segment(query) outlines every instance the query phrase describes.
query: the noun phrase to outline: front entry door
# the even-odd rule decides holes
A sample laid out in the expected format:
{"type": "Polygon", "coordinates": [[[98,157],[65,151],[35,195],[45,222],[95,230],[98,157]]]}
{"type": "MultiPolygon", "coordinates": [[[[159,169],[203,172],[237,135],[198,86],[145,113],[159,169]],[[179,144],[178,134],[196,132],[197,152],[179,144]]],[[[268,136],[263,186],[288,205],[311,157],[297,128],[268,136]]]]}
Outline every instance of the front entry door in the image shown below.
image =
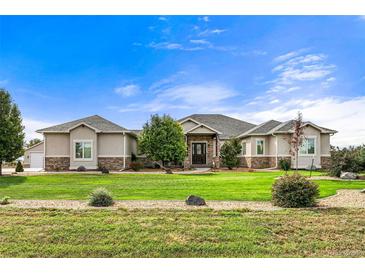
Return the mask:
{"type": "Polygon", "coordinates": [[[205,165],[206,163],[206,143],[192,143],[192,164],[201,165],[205,165]]]}

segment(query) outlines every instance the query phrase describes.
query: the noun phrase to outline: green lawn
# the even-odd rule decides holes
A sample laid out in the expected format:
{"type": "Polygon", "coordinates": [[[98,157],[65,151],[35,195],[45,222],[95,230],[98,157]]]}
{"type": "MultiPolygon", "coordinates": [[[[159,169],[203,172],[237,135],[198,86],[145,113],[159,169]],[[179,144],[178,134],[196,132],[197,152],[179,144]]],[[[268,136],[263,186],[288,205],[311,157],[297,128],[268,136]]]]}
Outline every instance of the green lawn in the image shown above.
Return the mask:
{"type": "MultiPolygon", "coordinates": [[[[191,194],[199,195],[208,200],[270,200],[271,194],[271,186],[275,178],[284,173],[279,171],[277,172],[223,172],[208,174],[179,175],[151,174],[111,174],[107,175],[97,174],[66,174],[46,175],[22,177],[20,176],[0,177],[0,197],[5,196],[9,196],[13,199],[70,199],[85,200],[90,192],[97,187],[105,187],[113,193],[113,198],[120,200],[134,200],[138,199],[149,200],[180,200],[191,194]]],[[[320,186],[321,197],[323,197],[335,194],[337,189],[353,188],[360,189],[365,188],[365,181],[345,182],[323,180],[318,182],[320,186]]],[[[321,175],[318,172],[313,175],[321,175]]]]}
{"type": "Polygon", "coordinates": [[[286,210],[271,212],[194,210],[190,211],[156,210],[119,210],[115,211],[103,210],[62,210],[40,209],[13,209],[0,207],[0,257],[365,257],[365,209],[352,210],[338,209],[286,210]]]}

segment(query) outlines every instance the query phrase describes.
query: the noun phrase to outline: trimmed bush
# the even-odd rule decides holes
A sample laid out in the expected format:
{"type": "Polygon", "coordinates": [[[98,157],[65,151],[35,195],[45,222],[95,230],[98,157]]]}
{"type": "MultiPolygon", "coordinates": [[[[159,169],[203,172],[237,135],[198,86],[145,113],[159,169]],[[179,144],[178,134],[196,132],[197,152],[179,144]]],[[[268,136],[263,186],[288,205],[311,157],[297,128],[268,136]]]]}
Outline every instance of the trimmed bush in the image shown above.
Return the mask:
{"type": "Polygon", "coordinates": [[[105,167],[103,167],[100,169],[101,173],[105,174],[109,174],[109,170],[105,167]]]}
{"type": "Polygon", "coordinates": [[[6,196],[4,197],[0,200],[0,205],[6,205],[10,203],[9,201],[10,197],[6,196]]]}
{"type": "Polygon", "coordinates": [[[279,162],[279,167],[281,170],[288,171],[290,168],[290,164],[291,164],[289,160],[285,159],[280,159],[279,162]]]}
{"type": "Polygon", "coordinates": [[[319,190],[317,184],[309,181],[303,176],[297,173],[292,174],[294,175],[285,175],[276,180],[272,187],[272,203],[277,206],[289,208],[311,207],[316,205],[316,199],[319,195],[319,190]]]}
{"type": "Polygon", "coordinates": [[[24,172],[24,169],[22,163],[19,161],[18,160],[15,170],[17,172],[24,172]]]}
{"type": "Polygon", "coordinates": [[[82,172],[86,171],[86,168],[83,166],[79,166],[77,169],[78,172],[82,172]]]}
{"type": "Polygon", "coordinates": [[[135,171],[139,171],[139,170],[143,169],[144,166],[143,163],[137,162],[131,162],[129,165],[130,168],[135,171]]]}
{"type": "Polygon", "coordinates": [[[112,196],[110,192],[104,188],[97,188],[90,194],[89,203],[89,205],[97,207],[107,207],[113,205],[114,202],[112,196]]]}

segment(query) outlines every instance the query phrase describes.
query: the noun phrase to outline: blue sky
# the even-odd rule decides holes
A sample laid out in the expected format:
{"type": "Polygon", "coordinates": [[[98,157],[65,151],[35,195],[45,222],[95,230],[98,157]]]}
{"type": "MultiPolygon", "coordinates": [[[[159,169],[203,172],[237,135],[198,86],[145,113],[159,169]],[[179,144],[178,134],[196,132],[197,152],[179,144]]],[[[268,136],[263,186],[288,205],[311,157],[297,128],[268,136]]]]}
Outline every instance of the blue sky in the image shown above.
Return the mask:
{"type": "Polygon", "coordinates": [[[9,90],[22,112],[28,138],[35,137],[34,130],[46,126],[90,115],[97,114],[131,129],[140,128],[152,113],[167,113],[177,118],[194,113],[220,113],[257,123],[272,119],[285,120],[293,118],[298,110],[302,111],[305,119],[340,131],[332,138],[335,145],[361,144],[365,142],[365,30],[365,18],[357,16],[61,16],[0,16],[0,86],[9,90]]]}

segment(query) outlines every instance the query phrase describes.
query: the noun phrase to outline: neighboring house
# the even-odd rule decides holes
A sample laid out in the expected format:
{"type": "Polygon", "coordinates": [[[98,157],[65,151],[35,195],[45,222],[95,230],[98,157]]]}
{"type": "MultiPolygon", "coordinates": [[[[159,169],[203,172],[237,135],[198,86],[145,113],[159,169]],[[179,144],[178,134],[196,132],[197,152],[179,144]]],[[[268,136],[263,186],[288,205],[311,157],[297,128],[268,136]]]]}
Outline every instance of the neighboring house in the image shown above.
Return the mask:
{"type": "MultiPolygon", "coordinates": [[[[240,156],[240,166],[254,168],[264,168],[277,167],[280,159],[289,159],[294,166],[294,159],[290,152],[290,147],[289,143],[292,132],[293,121],[280,122],[273,120],[257,125],[219,114],[194,114],[178,120],[183,128],[187,145],[187,156],[182,166],[187,167],[208,167],[220,165],[219,155],[221,147],[225,141],[232,137],[238,137],[242,143],[242,152],[240,156]]],[[[128,167],[131,157],[131,153],[137,154],[137,136],[140,131],[136,130],[128,130],[96,115],[36,131],[44,134],[44,166],[46,170],[62,170],[75,169],[79,166],[84,166],[88,169],[95,169],[100,166],[104,166],[112,170],[118,170],[128,167]]],[[[330,154],[330,137],[337,131],[321,127],[310,122],[304,122],[304,129],[305,138],[299,154],[299,168],[306,168],[312,163],[318,168],[324,168],[328,166],[330,154]]],[[[145,163],[148,161],[141,156],[145,163]]]]}
{"type": "Polygon", "coordinates": [[[137,138],[135,133],[105,119],[97,115],[92,116],[58,125],[38,130],[36,132],[44,134],[44,166],[45,170],[70,170],[77,169],[80,165],[88,169],[96,169],[102,165],[112,170],[119,170],[128,166],[131,158],[131,153],[137,153],[137,138]]]}
{"type": "Polygon", "coordinates": [[[24,154],[23,167],[26,168],[43,168],[44,166],[44,141],[41,142],[36,144],[26,149],[25,150],[24,154]]]}

